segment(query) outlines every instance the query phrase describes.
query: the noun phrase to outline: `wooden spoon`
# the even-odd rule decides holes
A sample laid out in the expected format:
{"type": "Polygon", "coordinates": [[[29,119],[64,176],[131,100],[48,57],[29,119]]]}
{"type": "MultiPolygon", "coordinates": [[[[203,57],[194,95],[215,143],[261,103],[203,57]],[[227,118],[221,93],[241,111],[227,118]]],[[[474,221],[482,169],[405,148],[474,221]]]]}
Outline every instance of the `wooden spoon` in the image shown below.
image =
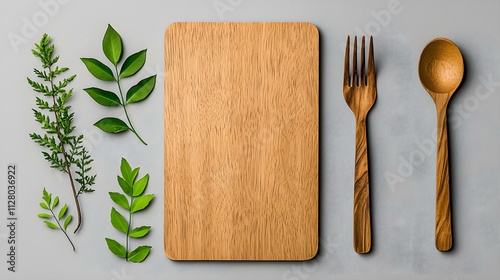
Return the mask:
{"type": "Polygon", "coordinates": [[[450,198],[448,153],[447,124],[446,116],[448,103],[453,94],[459,86],[462,80],[464,72],[464,64],[461,52],[457,46],[450,40],[443,38],[437,38],[428,43],[422,52],[419,63],[419,74],[420,80],[423,86],[433,99],[435,103],[437,111],[437,139],[438,143],[436,169],[436,215],[435,240],[436,248],[440,251],[449,251],[452,247],[452,234],[451,221],[450,198]]]}

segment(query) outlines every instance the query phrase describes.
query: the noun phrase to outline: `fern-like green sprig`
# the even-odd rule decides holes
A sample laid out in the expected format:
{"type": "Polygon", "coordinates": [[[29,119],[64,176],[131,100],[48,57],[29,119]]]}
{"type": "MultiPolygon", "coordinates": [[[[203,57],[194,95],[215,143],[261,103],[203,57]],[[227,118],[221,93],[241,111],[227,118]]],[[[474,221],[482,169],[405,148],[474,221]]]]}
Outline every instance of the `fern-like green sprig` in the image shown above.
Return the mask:
{"type": "Polygon", "coordinates": [[[34,133],[30,134],[31,139],[44,148],[42,152],[45,159],[49,162],[51,167],[67,174],[71,187],[77,212],[77,225],[75,233],[79,230],[81,223],[81,208],[78,196],[83,193],[93,192],[92,186],[95,182],[96,175],[90,175],[92,159],[88,151],[83,144],[84,135],[75,135],[74,131],[76,127],[73,124],[74,113],[67,103],[73,93],[73,89],[67,89],[68,84],[73,81],[76,75],[57,80],[58,76],[68,71],[67,67],[59,67],[55,65],[59,61],[59,56],[54,56],[54,44],[50,44],[51,38],[45,33],[32,51],[33,55],[39,59],[42,65],[42,70],[34,69],[34,73],[40,81],[27,78],[28,82],[34,91],[43,95],[35,97],[37,109],[33,109],[35,121],[39,123],[45,134],[34,133]],[[78,190],[75,181],[79,186],[78,190]]]}

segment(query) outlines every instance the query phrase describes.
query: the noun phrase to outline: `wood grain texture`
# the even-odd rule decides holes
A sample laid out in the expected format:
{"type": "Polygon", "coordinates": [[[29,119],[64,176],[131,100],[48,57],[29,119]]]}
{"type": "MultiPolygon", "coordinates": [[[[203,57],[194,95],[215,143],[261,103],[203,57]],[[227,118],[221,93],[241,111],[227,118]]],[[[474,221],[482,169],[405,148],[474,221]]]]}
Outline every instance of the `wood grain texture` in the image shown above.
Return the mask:
{"type": "Polygon", "coordinates": [[[373,44],[373,38],[370,38],[370,42],[368,64],[368,71],[366,71],[365,62],[365,37],[362,38],[361,49],[361,58],[360,71],[358,75],[357,54],[357,36],[354,40],[352,67],[352,75],[349,75],[350,38],[348,37],[347,41],[344,68],[344,76],[343,91],[346,102],[351,109],[356,119],[356,138],[355,157],[354,180],[354,199],[353,222],[353,246],[356,253],[368,253],[371,249],[371,223],[370,200],[368,162],[367,139],[366,122],[368,113],[375,102],[377,90],[376,85],[373,44]]]}
{"type": "Polygon", "coordinates": [[[316,27],[308,23],[175,23],[168,27],[165,37],[165,117],[164,162],[165,252],[172,260],[305,260],[315,257],[318,247],[318,140],[319,64],[319,35],[316,27]]]}
{"type": "Polygon", "coordinates": [[[450,196],[448,146],[447,121],[446,117],[448,104],[451,98],[461,83],[464,73],[464,64],[462,55],[458,47],[451,40],[444,38],[436,38],[427,44],[422,52],[419,63],[419,76],[423,86],[435,102],[437,113],[437,148],[436,175],[436,211],[435,234],[435,242],[436,248],[440,251],[449,251],[452,247],[452,224],[451,217],[450,196]]]}
{"type": "Polygon", "coordinates": [[[356,140],[355,161],[354,184],[354,199],[353,222],[353,244],[355,252],[360,253],[368,253],[371,249],[371,224],[370,201],[369,175],[368,170],[367,134],[366,129],[366,119],[356,120],[356,140]]]}
{"type": "Polygon", "coordinates": [[[437,143],[436,180],[436,212],[435,235],[435,242],[436,248],[440,251],[449,251],[452,247],[452,231],[451,220],[450,197],[449,172],[448,138],[447,131],[447,120],[446,116],[448,103],[450,98],[448,95],[438,94],[435,98],[437,113],[437,143]]]}

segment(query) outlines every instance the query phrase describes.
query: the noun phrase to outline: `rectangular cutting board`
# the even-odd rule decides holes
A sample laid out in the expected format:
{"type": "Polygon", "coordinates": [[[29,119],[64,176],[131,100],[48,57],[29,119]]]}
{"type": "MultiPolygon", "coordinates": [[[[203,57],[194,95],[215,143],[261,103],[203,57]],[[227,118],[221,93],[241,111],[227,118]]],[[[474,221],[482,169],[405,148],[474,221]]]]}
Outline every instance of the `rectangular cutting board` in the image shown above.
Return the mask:
{"type": "Polygon", "coordinates": [[[317,28],[312,23],[174,23],[168,27],[165,36],[164,157],[164,240],[166,256],[174,260],[307,260],[315,256],[318,248],[318,212],[319,88],[319,36],[317,28]]]}

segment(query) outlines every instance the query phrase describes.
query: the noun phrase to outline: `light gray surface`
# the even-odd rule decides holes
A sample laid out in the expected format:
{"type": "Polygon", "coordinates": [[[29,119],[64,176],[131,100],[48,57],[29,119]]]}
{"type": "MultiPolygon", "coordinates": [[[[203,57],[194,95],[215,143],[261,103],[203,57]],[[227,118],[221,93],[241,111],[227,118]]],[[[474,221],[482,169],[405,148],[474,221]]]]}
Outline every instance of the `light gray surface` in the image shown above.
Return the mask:
{"type": "MultiPolygon", "coordinates": [[[[388,12],[392,0],[363,1],[235,0],[175,1],[96,1],[59,0],[44,24],[40,1],[2,1],[0,5],[0,33],[2,100],[0,104],[2,135],[1,161],[4,169],[9,162],[19,165],[18,227],[18,273],[7,272],[5,260],[7,247],[5,226],[0,227],[0,278],[7,279],[272,279],[495,279],[500,272],[499,184],[500,150],[499,118],[500,64],[500,1],[420,1],[402,0],[388,12]],[[172,262],[163,253],[163,79],[163,33],[168,24],[177,21],[222,21],[309,21],[318,26],[321,36],[321,111],[320,254],[311,262],[172,262]],[[65,181],[43,161],[39,147],[30,141],[28,133],[38,130],[31,113],[35,98],[25,79],[38,64],[28,51],[45,31],[52,36],[61,56],[60,65],[67,66],[79,76],[72,85],[76,91],[73,101],[78,131],[85,134],[95,162],[92,167],[98,174],[96,192],[82,197],[85,220],[82,230],[74,239],[78,253],[72,253],[62,234],[49,231],[36,216],[43,186],[72,204],[65,181]],[[454,251],[440,254],[434,247],[435,151],[433,143],[422,149],[418,143],[430,143],[435,129],[435,110],[432,100],[420,85],[416,68],[420,52],[429,40],[442,36],[453,40],[464,53],[466,69],[465,81],[450,103],[450,143],[454,230],[454,251]],[[373,249],[369,255],[357,255],[352,248],[352,230],[354,135],[354,117],[342,98],[341,83],[346,34],[360,35],[360,30],[374,36],[378,87],[378,99],[369,116],[370,167],[372,203],[373,249]],[[159,73],[157,87],[148,100],[129,109],[134,123],[149,144],[143,147],[131,133],[120,136],[104,135],[91,125],[100,117],[108,115],[110,110],[97,105],[81,89],[99,85],[79,60],[80,56],[104,58],[99,45],[108,22],[123,36],[127,54],[148,47],[148,59],[139,77],[159,73]],[[104,237],[121,238],[109,223],[109,209],[113,205],[106,192],[119,190],[115,180],[122,155],[152,177],[148,189],[157,196],[151,208],[136,217],[137,223],[153,225],[153,230],[147,239],[133,243],[153,245],[151,256],[143,264],[131,264],[115,257],[106,248],[104,237]],[[25,20],[32,22],[34,16],[41,16],[33,34],[22,34],[25,20]],[[9,40],[9,33],[24,37],[26,42],[14,46],[9,40]],[[411,170],[404,161],[413,162],[411,170]],[[215,5],[227,10],[216,11],[215,5]]],[[[0,192],[0,221],[6,220],[6,190],[0,192]]]]}

